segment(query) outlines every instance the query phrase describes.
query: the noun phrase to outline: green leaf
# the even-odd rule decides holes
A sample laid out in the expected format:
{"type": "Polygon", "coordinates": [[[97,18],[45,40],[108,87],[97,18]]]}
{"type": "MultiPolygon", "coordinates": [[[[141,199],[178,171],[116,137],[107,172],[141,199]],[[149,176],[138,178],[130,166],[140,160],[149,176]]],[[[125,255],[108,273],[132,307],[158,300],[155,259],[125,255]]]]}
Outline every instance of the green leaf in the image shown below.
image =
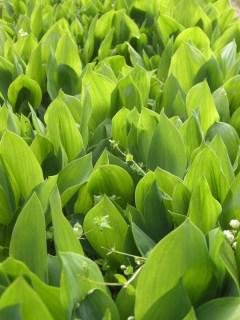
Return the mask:
{"type": "Polygon", "coordinates": [[[188,215],[191,221],[197,225],[204,233],[206,233],[215,227],[219,216],[221,212],[222,208],[218,201],[212,196],[208,183],[205,177],[204,177],[199,180],[199,184],[194,187],[191,198],[188,211],[188,215]]]}
{"type": "Polygon", "coordinates": [[[206,138],[212,140],[215,135],[219,135],[222,139],[227,149],[228,153],[230,159],[232,164],[233,164],[236,159],[238,151],[239,145],[239,137],[235,129],[230,124],[223,122],[220,122],[216,123],[208,130],[206,138]]]}
{"type": "Polygon", "coordinates": [[[63,303],[68,311],[68,316],[70,317],[72,313],[74,305],[84,300],[85,297],[94,289],[99,289],[106,293],[107,293],[107,289],[104,283],[104,279],[96,263],[89,259],[81,255],[70,253],[62,253],[60,256],[62,263],[61,290],[61,295],[63,303]]]}
{"type": "Polygon", "coordinates": [[[84,75],[82,81],[82,87],[83,93],[88,89],[88,96],[91,101],[92,105],[92,114],[90,122],[90,128],[95,129],[107,116],[110,109],[111,99],[111,95],[113,90],[115,86],[114,82],[105,76],[101,74],[91,70],[89,68],[84,75]],[[103,94],[104,91],[104,96],[103,94]]]}
{"type": "Polygon", "coordinates": [[[148,157],[148,162],[147,166],[151,169],[154,169],[158,166],[163,169],[166,170],[175,175],[181,177],[184,175],[186,169],[187,161],[186,153],[184,143],[179,131],[166,116],[164,113],[161,113],[158,124],[154,131],[153,136],[150,147],[148,157]],[[166,142],[166,132],[168,132],[167,143],[166,142]]]}
{"type": "Polygon", "coordinates": [[[68,160],[71,161],[79,155],[83,148],[83,143],[81,135],[76,123],[71,113],[66,105],[58,98],[51,103],[46,112],[44,118],[47,125],[47,134],[54,147],[56,155],[61,147],[65,150],[68,160]]]}
{"type": "Polygon", "coordinates": [[[212,149],[208,146],[204,146],[202,150],[201,148],[194,158],[188,172],[185,177],[184,182],[191,192],[193,190],[194,186],[199,183],[201,177],[205,176],[209,185],[211,192],[215,199],[222,203],[225,198],[229,188],[229,183],[226,177],[223,173],[220,160],[212,149]]]}
{"type": "Polygon", "coordinates": [[[26,75],[30,78],[36,81],[42,89],[45,89],[46,71],[45,72],[42,56],[42,48],[41,42],[32,52],[27,65],[26,70],[26,75]]]}
{"type": "Polygon", "coordinates": [[[0,264],[0,270],[6,277],[12,281],[20,277],[27,279],[31,282],[31,285],[34,290],[39,296],[46,306],[51,313],[54,319],[64,320],[66,319],[65,315],[65,311],[62,304],[60,297],[60,289],[56,287],[50,286],[41,281],[38,277],[27,268],[25,264],[19,261],[12,258],[7,258],[4,262],[0,264]]]}
{"type": "Polygon", "coordinates": [[[188,312],[191,307],[191,303],[189,298],[184,287],[180,281],[164,295],[155,302],[142,318],[143,320],[154,319],[159,319],[178,320],[182,320],[183,318],[188,312]],[[175,301],[174,307],[172,307],[172,301],[175,301]]]}
{"type": "Polygon", "coordinates": [[[55,52],[57,62],[60,66],[60,64],[65,64],[69,66],[75,71],[78,76],[80,76],[82,67],[81,64],[81,60],[80,60],[78,48],[76,44],[70,34],[70,33],[66,32],[61,35],[61,37],[58,42],[56,49],[56,54],[55,52]]]}
{"type": "Polygon", "coordinates": [[[163,196],[159,189],[157,182],[153,182],[153,183],[147,192],[144,201],[144,213],[143,211],[144,216],[145,224],[147,232],[154,241],[158,242],[162,238],[169,233],[171,229],[171,225],[168,219],[168,213],[164,205],[163,196]]]}
{"type": "Polygon", "coordinates": [[[187,111],[188,115],[192,115],[193,111],[197,109],[199,110],[199,117],[200,123],[204,133],[206,133],[209,128],[216,122],[219,120],[219,116],[210,90],[206,81],[203,82],[196,85],[190,89],[187,95],[186,100],[187,111]]]}
{"type": "Polygon", "coordinates": [[[98,289],[96,289],[88,294],[85,298],[81,303],[76,313],[80,318],[85,319],[91,319],[100,320],[105,319],[105,317],[116,320],[120,319],[118,310],[112,299],[107,294],[102,291],[98,289]]]}
{"type": "Polygon", "coordinates": [[[208,254],[207,247],[203,234],[188,220],[179,227],[170,233],[163,239],[159,242],[151,252],[142,270],[137,283],[135,312],[137,319],[142,319],[154,304],[178,283],[181,278],[183,281],[183,285],[187,292],[193,304],[199,304],[203,299],[206,300],[207,296],[210,292],[210,286],[212,279],[212,265],[208,254]]]}
{"type": "Polygon", "coordinates": [[[56,186],[50,197],[50,207],[52,219],[53,228],[54,232],[54,241],[57,253],[62,252],[68,252],[66,251],[74,252],[79,254],[83,254],[83,250],[80,243],[77,238],[71,226],[68,221],[63,214],[62,211],[61,201],[58,189],[56,186]]]}
{"type": "Polygon", "coordinates": [[[62,201],[63,206],[69,201],[72,196],[76,193],[80,186],[84,184],[88,179],[93,169],[92,164],[92,159],[91,154],[89,154],[81,158],[75,160],[71,162],[59,173],[57,182],[62,201]]]}
{"type": "Polygon", "coordinates": [[[220,222],[221,220],[221,224],[224,228],[228,229],[230,220],[232,219],[236,219],[240,220],[240,175],[238,175],[235,179],[231,185],[229,190],[224,201],[222,205],[222,210],[221,217],[220,222]]]}
{"type": "Polygon", "coordinates": [[[187,92],[192,86],[195,77],[200,68],[204,63],[205,59],[202,53],[195,47],[187,43],[182,43],[173,56],[171,62],[169,73],[173,75],[178,81],[183,90],[187,92]]]}
{"type": "Polygon", "coordinates": [[[130,71],[126,76],[119,80],[116,88],[113,93],[112,98],[112,111],[114,114],[113,110],[117,110],[121,107],[125,107],[129,109],[133,109],[135,107],[140,111],[143,107],[147,107],[148,98],[150,90],[150,73],[143,68],[139,66],[137,66],[130,71]]]}
{"type": "Polygon", "coordinates": [[[0,152],[5,166],[9,175],[11,183],[14,188],[17,195],[22,194],[26,200],[34,188],[43,181],[43,177],[41,168],[35,156],[29,146],[25,142],[22,138],[11,132],[7,131],[3,136],[0,143],[0,152]],[[11,146],[11,148],[8,147],[11,146]]]}
{"type": "Polygon", "coordinates": [[[214,102],[216,106],[221,121],[229,122],[230,116],[229,106],[229,102],[227,96],[227,94],[224,88],[222,86],[215,91],[213,92],[213,96],[214,102]]]}
{"type": "Polygon", "coordinates": [[[128,141],[127,134],[128,136],[128,123],[127,123],[129,112],[130,114],[130,110],[124,107],[118,111],[112,119],[112,138],[125,150],[127,149],[128,141]]]}
{"type": "MultiPolygon", "coordinates": [[[[125,239],[126,239],[128,226],[121,214],[113,204],[108,198],[104,196],[98,204],[89,211],[85,217],[83,226],[85,234],[87,239],[98,254],[102,257],[106,257],[108,253],[115,249],[122,252],[124,251],[125,239]]],[[[116,263],[121,263],[123,260],[123,256],[113,253],[108,256],[109,260],[116,263]]]]}
{"type": "Polygon", "coordinates": [[[28,76],[24,75],[19,75],[11,84],[8,89],[8,97],[9,101],[13,108],[15,110],[18,112],[22,112],[26,111],[28,107],[28,103],[30,103],[33,107],[35,110],[40,105],[42,98],[42,93],[40,87],[36,81],[29,78],[28,76]]]}
{"type": "Polygon", "coordinates": [[[240,97],[235,93],[238,92],[240,89],[240,75],[236,75],[231,78],[224,84],[224,88],[227,94],[228,99],[229,103],[230,113],[232,113],[239,107],[240,103],[240,97]]]}
{"type": "Polygon", "coordinates": [[[30,320],[34,319],[39,320],[54,320],[46,306],[37,294],[23,278],[19,277],[8,287],[2,295],[0,301],[0,308],[16,304],[20,304],[21,306],[22,315],[24,320],[30,320]]]}
{"type": "Polygon", "coordinates": [[[229,157],[226,144],[224,144],[223,140],[220,135],[216,135],[213,139],[209,145],[214,150],[220,161],[223,172],[227,179],[229,183],[230,185],[234,179],[234,170],[229,157]]]}
{"type": "Polygon", "coordinates": [[[180,131],[182,134],[185,145],[186,151],[187,151],[188,159],[190,160],[192,153],[195,149],[199,147],[203,140],[203,134],[199,121],[199,117],[198,112],[193,112],[191,116],[185,121],[180,129],[180,131]]]}
{"type": "Polygon", "coordinates": [[[20,306],[18,303],[17,305],[13,305],[6,307],[0,309],[0,318],[6,320],[20,320],[22,319],[20,306]]]}
{"type": "Polygon", "coordinates": [[[214,319],[223,320],[229,319],[227,320],[236,320],[239,318],[240,310],[240,298],[238,297],[222,297],[224,298],[219,298],[214,300],[210,300],[210,301],[204,304],[197,309],[197,319],[202,320],[210,320],[214,319]]]}
{"type": "Polygon", "coordinates": [[[131,177],[128,172],[119,166],[110,164],[105,164],[107,165],[102,165],[96,168],[90,176],[88,184],[88,188],[91,194],[96,195],[107,194],[105,195],[120,197],[120,202],[123,203],[127,202],[131,203],[133,200],[134,185],[131,177]]]}
{"type": "Polygon", "coordinates": [[[124,320],[133,315],[134,314],[135,294],[135,289],[133,285],[131,284],[129,284],[129,285],[122,288],[121,289],[118,294],[116,298],[116,304],[118,308],[120,314],[120,318],[123,320],[124,320]]]}
{"type": "Polygon", "coordinates": [[[144,210],[144,203],[146,195],[146,194],[149,190],[152,184],[155,180],[155,175],[152,171],[148,171],[147,173],[138,183],[135,190],[135,202],[137,210],[143,214],[144,210]]]}
{"type": "Polygon", "coordinates": [[[10,243],[9,254],[13,257],[24,262],[29,268],[33,272],[37,275],[43,280],[47,279],[47,255],[46,234],[45,217],[42,209],[41,204],[35,193],[34,193],[28,201],[20,213],[15,224],[12,234],[10,243]]]}
{"type": "Polygon", "coordinates": [[[193,45],[197,48],[203,53],[206,58],[211,54],[210,46],[210,42],[208,37],[200,27],[196,26],[197,27],[191,27],[184,30],[177,36],[175,41],[174,44],[174,49],[176,49],[183,43],[189,43],[193,45]]]}
{"type": "Polygon", "coordinates": [[[147,256],[147,255],[155,245],[155,242],[143,231],[133,222],[132,221],[131,227],[133,235],[134,240],[137,247],[139,251],[142,256],[147,256]]]}

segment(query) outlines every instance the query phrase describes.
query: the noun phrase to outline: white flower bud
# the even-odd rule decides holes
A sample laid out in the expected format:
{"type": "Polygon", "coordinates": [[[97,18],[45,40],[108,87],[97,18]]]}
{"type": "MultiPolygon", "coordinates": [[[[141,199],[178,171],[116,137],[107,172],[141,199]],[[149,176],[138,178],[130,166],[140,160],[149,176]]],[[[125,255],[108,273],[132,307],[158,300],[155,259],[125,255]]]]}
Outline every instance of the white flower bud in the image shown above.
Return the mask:
{"type": "Polygon", "coordinates": [[[233,234],[230,230],[224,230],[224,232],[223,232],[226,239],[231,243],[233,243],[235,239],[234,235],[233,234]]]}
{"type": "Polygon", "coordinates": [[[233,241],[232,247],[235,251],[237,247],[237,241],[235,241],[234,243],[233,241]]]}
{"type": "Polygon", "coordinates": [[[236,219],[232,219],[229,224],[233,229],[239,229],[240,225],[240,221],[236,219]]]}

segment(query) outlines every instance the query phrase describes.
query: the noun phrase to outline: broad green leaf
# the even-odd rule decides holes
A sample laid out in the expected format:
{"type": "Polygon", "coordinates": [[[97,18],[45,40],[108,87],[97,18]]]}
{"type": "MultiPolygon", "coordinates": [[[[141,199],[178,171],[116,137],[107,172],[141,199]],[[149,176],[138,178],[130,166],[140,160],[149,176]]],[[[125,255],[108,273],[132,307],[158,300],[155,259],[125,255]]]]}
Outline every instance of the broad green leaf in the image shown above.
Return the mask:
{"type": "Polygon", "coordinates": [[[157,21],[157,29],[159,33],[161,39],[166,48],[166,46],[172,34],[177,33],[179,33],[184,29],[182,25],[174,19],[171,17],[167,15],[160,14],[160,15],[157,21]]]}
{"type": "Polygon", "coordinates": [[[193,304],[199,304],[203,299],[207,299],[207,296],[210,292],[210,286],[212,279],[212,266],[210,258],[208,254],[206,242],[203,235],[200,230],[187,220],[179,227],[170,233],[163,239],[159,242],[151,252],[142,270],[137,283],[135,313],[137,319],[143,319],[144,315],[148,312],[153,305],[170,290],[176,286],[178,282],[182,279],[183,285],[193,304]]]}
{"type": "Polygon", "coordinates": [[[229,103],[230,112],[232,113],[239,107],[240,103],[240,97],[235,93],[238,92],[240,89],[240,75],[236,75],[231,78],[224,84],[224,88],[227,94],[228,99],[229,103]]]}
{"type": "Polygon", "coordinates": [[[228,229],[230,220],[232,219],[236,219],[240,220],[240,175],[238,175],[235,179],[231,185],[229,190],[224,201],[222,205],[222,210],[221,217],[220,222],[221,220],[221,224],[224,228],[228,229]]]}
{"type": "Polygon", "coordinates": [[[1,308],[0,311],[0,318],[6,320],[22,320],[21,312],[21,308],[19,304],[15,304],[17,305],[11,305],[7,307],[1,308]]]}
{"type": "Polygon", "coordinates": [[[161,319],[178,320],[182,320],[183,318],[188,312],[191,307],[191,303],[189,298],[184,287],[180,281],[176,285],[165,294],[157,300],[145,314],[141,319],[147,320],[150,319],[161,319]],[[173,300],[175,303],[173,308],[172,304],[173,300]]]}
{"type": "Polygon", "coordinates": [[[158,186],[163,193],[170,196],[171,197],[173,193],[176,186],[176,185],[181,184],[183,184],[183,181],[178,177],[172,174],[171,173],[160,168],[157,168],[155,171],[156,181],[158,186]]]}
{"type": "Polygon", "coordinates": [[[9,224],[13,217],[13,212],[9,202],[7,198],[6,192],[2,186],[0,184],[0,223],[5,225],[9,224]]]}
{"type": "Polygon", "coordinates": [[[227,79],[234,75],[238,72],[238,68],[237,51],[237,46],[235,40],[234,38],[234,40],[226,45],[223,49],[220,56],[220,61],[221,67],[225,76],[225,79],[227,79]]]}
{"type": "Polygon", "coordinates": [[[239,137],[235,129],[230,124],[223,122],[220,122],[216,123],[208,130],[206,138],[212,140],[215,135],[219,135],[222,139],[226,146],[228,153],[230,159],[232,163],[233,164],[236,159],[238,151],[239,145],[239,137]]]}
{"type": "Polygon", "coordinates": [[[237,320],[239,319],[240,309],[240,298],[238,297],[222,297],[224,298],[220,298],[212,300],[202,305],[198,308],[196,313],[197,315],[197,319],[202,320],[210,320],[214,319],[223,320],[229,319],[227,320],[237,320]]]}
{"type": "Polygon", "coordinates": [[[87,155],[71,162],[59,173],[57,184],[58,182],[59,193],[60,191],[63,207],[79,188],[82,185],[87,181],[93,169],[92,165],[92,161],[91,154],[87,155]]]}
{"type": "Polygon", "coordinates": [[[212,95],[219,115],[220,117],[220,121],[222,121],[229,122],[230,116],[229,103],[226,91],[225,90],[223,87],[221,87],[214,91],[212,95]]]}
{"type": "Polygon", "coordinates": [[[28,103],[30,103],[33,107],[35,110],[40,105],[42,98],[42,93],[39,85],[36,81],[29,78],[28,76],[24,75],[19,75],[11,84],[8,89],[8,99],[14,110],[18,112],[26,112],[26,111],[28,107],[28,103]]]}
{"type": "Polygon", "coordinates": [[[128,124],[127,122],[128,116],[130,112],[128,108],[123,107],[116,113],[112,119],[112,136],[115,141],[123,148],[126,150],[127,149],[128,141],[127,137],[128,133],[128,124]]]}
{"type": "Polygon", "coordinates": [[[83,250],[80,243],[69,222],[64,216],[62,211],[61,200],[58,189],[56,187],[52,193],[50,197],[50,207],[52,219],[53,228],[54,232],[54,241],[57,252],[59,255],[59,252],[74,252],[79,254],[83,254],[83,250]]]}
{"type": "Polygon", "coordinates": [[[191,308],[189,312],[182,320],[197,320],[196,315],[194,309],[195,308],[191,308]]]}
{"type": "Polygon", "coordinates": [[[163,196],[158,187],[157,182],[153,182],[153,183],[146,194],[144,201],[144,218],[146,229],[148,234],[153,240],[157,242],[169,233],[171,229],[171,225],[168,218],[168,213],[166,208],[164,202],[163,196]]]}
{"type": "Polygon", "coordinates": [[[44,118],[47,125],[47,134],[54,147],[56,154],[62,146],[65,151],[68,159],[70,161],[77,157],[80,153],[83,148],[83,143],[81,135],[76,123],[71,113],[66,105],[57,97],[51,104],[48,108],[47,112],[45,114],[44,118]]]}
{"type": "Polygon", "coordinates": [[[172,194],[172,200],[171,205],[172,203],[172,209],[175,213],[179,213],[185,215],[186,215],[188,210],[191,194],[188,188],[182,183],[177,183],[175,186],[175,187],[172,194]]]}
{"type": "Polygon", "coordinates": [[[34,187],[41,183],[43,181],[43,177],[41,168],[34,154],[28,145],[24,141],[23,139],[15,134],[10,132],[6,132],[3,136],[0,143],[0,152],[5,166],[9,175],[11,183],[15,190],[17,190],[17,195],[22,194],[25,199],[27,199],[34,187]],[[8,147],[11,146],[11,148],[8,147]]]}
{"type": "Polygon", "coordinates": [[[93,206],[93,198],[88,189],[88,184],[86,183],[79,188],[79,191],[77,195],[77,198],[74,204],[74,212],[77,213],[81,213],[86,214],[93,206]]]}
{"type": "Polygon", "coordinates": [[[188,215],[191,221],[197,225],[204,233],[206,233],[215,227],[219,216],[221,212],[222,208],[218,201],[212,196],[208,183],[204,176],[201,180],[200,178],[198,185],[195,186],[192,193],[188,211],[188,215]]]}
{"type": "Polygon", "coordinates": [[[203,140],[203,134],[200,123],[199,122],[199,117],[198,112],[193,112],[191,116],[186,120],[180,129],[181,134],[182,132],[183,139],[185,143],[185,146],[188,158],[190,160],[192,153],[195,149],[199,147],[203,140]]]}
{"type": "Polygon", "coordinates": [[[139,119],[137,125],[137,141],[139,152],[140,158],[143,162],[145,164],[147,163],[148,153],[154,130],[158,123],[158,114],[146,108],[143,108],[140,115],[139,114],[139,119]]]}
{"type": "Polygon", "coordinates": [[[62,64],[58,65],[55,56],[54,57],[52,53],[49,60],[48,59],[47,70],[47,90],[52,100],[53,100],[57,97],[60,90],[63,90],[66,94],[71,95],[76,95],[80,93],[81,87],[80,79],[76,72],[68,65],[66,64],[62,64]]]}
{"type": "Polygon", "coordinates": [[[133,222],[132,221],[131,227],[134,240],[135,243],[139,251],[142,256],[147,256],[147,255],[155,245],[155,242],[143,231],[133,222]]]}
{"type": "Polygon", "coordinates": [[[169,75],[172,74],[178,81],[183,90],[187,92],[193,85],[193,81],[196,75],[200,68],[204,63],[205,59],[202,53],[195,47],[187,43],[182,43],[173,56],[171,62],[169,71],[169,75]]]}
{"type": "Polygon", "coordinates": [[[208,37],[201,28],[196,26],[197,27],[191,27],[184,30],[177,36],[175,41],[174,44],[174,48],[177,49],[181,44],[185,42],[189,43],[193,45],[201,51],[206,58],[208,58],[209,57],[211,53],[210,48],[210,42],[208,37]]]}
{"type": "Polygon", "coordinates": [[[164,113],[161,113],[158,124],[154,131],[153,136],[150,147],[148,157],[148,165],[147,165],[150,169],[154,169],[158,166],[163,169],[177,176],[182,177],[186,171],[187,160],[185,148],[182,137],[179,131],[166,116],[164,113]],[[166,138],[166,132],[168,132],[168,136],[166,138]]]}
{"type": "Polygon", "coordinates": [[[221,90],[221,86],[223,82],[223,75],[219,65],[216,59],[215,59],[212,55],[209,60],[203,64],[196,75],[195,79],[194,80],[194,84],[196,84],[205,80],[206,80],[211,91],[213,91],[219,88],[219,86],[221,90]]]}
{"type": "Polygon", "coordinates": [[[133,181],[131,177],[128,172],[119,166],[110,164],[106,164],[98,167],[94,170],[89,179],[88,188],[91,194],[97,195],[101,194],[105,194],[109,196],[113,196],[120,197],[120,202],[132,202],[133,198],[134,186],[133,181]]]}
{"type": "Polygon", "coordinates": [[[119,310],[120,318],[122,320],[124,320],[131,316],[133,316],[134,312],[135,296],[135,287],[131,284],[129,284],[129,285],[122,288],[121,289],[118,294],[115,301],[118,309],[119,310]]]}
{"type": "Polygon", "coordinates": [[[34,319],[39,320],[54,320],[46,306],[43,302],[38,295],[25,280],[21,277],[19,277],[8,287],[1,297],[0,302],[0,308],[1,308],[16,304],[20,304],[21,306],[22,315],[24,320],[30,320],[34,319]]]}
{"type": "Polygon", "coordinates": [[[146,195],[146,194],[149,190],[152,184],[155,180],[155,175],[152,171],[148,171],[147,173],[138,183],[135,190],[135,202],[137,210],[143,214],[144,210],[144,203],[146,195]]]}
{"type": "Polygon", "coordinates": [[[29,270],[25,264],[18,260],[12,258],[8,258],[0,265],[0,269],[3,274],[7,276],[7,278],[13,281],[18,278],[22,277],[29,280],[33,289],[40,297],[51,313],[54,319],[64,320],[66,319],[65,315],[65,311],[62,305],[60,298],[60,289],[56,287],[50,286],[43,282],[33,273],[29,270]]]}
{"type": "Polygon", "coordinates": [[[215,152],[219,159],[220,160],[222,169],[224,174],[228,180],[229,184],[231,184],[235,177],[234,174],[234,170],[232,165],[230,159],[227,148],[226,144],[224,144],[223,140],[220,135],[216,135],[213,139],[209,145],[215,152]]]}
{"type": "Polygon", "coordinates": [[[37,275],[43,280],[47,279],[47,256],[46,233],[45,218],[44,213],[42,209],[41,204],[35,193],[34,193],[28,201],[20,213],[14,226],[11,238],[9,250],[9,254],[13,257],[24,262],[29,268],[33,272],[37,275]]]}
{"type": "MultiPolygon", "coordinates": [[[[128,226],[121,214],[111,201],[105,195],[98,204],[89,211],[85,217],[83,226],[85,234],[87,239],[98,254],[102,257],[106,257],[108,253],[115,249],[122,252],[124,251],[125,240],[126,238],[128,226]]],[[[113,253],[108,256],[109,260],[116,263],[121,263],[123,260],[123,256],[113,253]]]]}
{"type": "Polygon", "coordinates": [[[39,163],[40,164],[42,165],[44,161],[49,156],[52,151],[53,153],[53,146],[51,142],[45,137],[43,135],[37,134],[32,142],[31,146],[31,150],[32,150],[39,163]]]}
{"type": "Polygon", "coordinates": [[[111,95],[113,90],[115,86],[114,82],[105,76],[101,75],[101,74],[91,70],[87,70],[82,80],[82,89],[83,93],[88,89],[88,96],[91,101],[92,107],[92,114],[90,124],[91,129],[95,129],[107,116],[110,109],[111,99],[111,95]]]}
{"type": "Polygon", "coordinates": [[[56,59],[58,64],[65,64],[69,66],[75,71],[78,76],[80,76],[82,67],[81,66],[81,61],[79,55],[78,48],[71,35],[67,32],[63,34],[62,35],[58,42],[56,49],[56,59]]]}
{"type": "Polygon", "coordinates": [[[82,302],[76,312],[77,316],[80,316],[80,318],[87,319],[91,319],[100,320],[108,318],[113,319],[119,320],[120,319],[118,310],[112,299],[107,294],[102,291],[98,289],[96,289],[88,294],[82,302]]]}
{"type": "Polygon", "coordinates": [[[9,60],[2,57],[0,57],[0,93],[6,100],[9,86],[13,80],[13,66],[9,61],[9,60]]]}
{"type": "Polygon", "coordinates": [[[225,198],[229,188],[229,183],[226,177],[223,173],[221,166],[221,162],[213,150],[209,146],[204,146],[196,155],[193,160],[191,165],[185,177],[184,182],[189,189],[191,191],[201,178],[201,177],[205,176],[209,185],[211,192],[215,199],[222,203],[225,198]]]}
{"type": "Polygon", "coordinates": [[[150,73],[143,68],[139,66],[137,66],[130,71],[126,76],[119,80],[116,88],[113,93],[112,98],[112,112],[115,113],[114,110],[117,111],[121,107],[125,107],[129,109],[133,109],[135,107],[140,111],[143,107],[147,107],[147,103],[150,90],[150,73]]]}
{"type": "Polygon", "coordinates": [[[162,105],[164,109],[167,116],[169,117],[177,115],[184,119],[185,118],[187,117],[185,101],[185,94],[179,84],[178,80],[171,74],[170,75],[167,79],[164,85],[162,96],[162,105]]]}
{"type": "Polygon", "coordinates": [[[26,75],[30,78],[36,81],[43,90],[45,88],[45,84],[44,82],[46,78],[46,73],[42,59],[42,47],[41,42],[32,52],[27,65],[26,70],[26,75]]]}
{"type": "Polygon", "coordinates": [[[61,289],[61,294],[62,300],[65,306],[68,311],[68,316],[70,317],[72,313],[74,305],[84,300],[84,299],[93,289],[97,289],[101,290],[105,293],[108,293],[106,285],[105,287],[104,279],[96,263],[88,258],[78,254],[68,252],[70,253],[61,253],[60,257],[62,262],[61,289]]]}
{"type": "Polygon", "coordinates": [[[191,88],[188,93],[186,98],[186,102],[187,112],[189,116],[192,115],[193,111],[197,109],[198,111],[199,109],[199,120],[204,133],[206,133],[209,128],[216,122],[219,120],[219,116],[210,90],[206,81],[203,82],[198,84],[191,88]]]}

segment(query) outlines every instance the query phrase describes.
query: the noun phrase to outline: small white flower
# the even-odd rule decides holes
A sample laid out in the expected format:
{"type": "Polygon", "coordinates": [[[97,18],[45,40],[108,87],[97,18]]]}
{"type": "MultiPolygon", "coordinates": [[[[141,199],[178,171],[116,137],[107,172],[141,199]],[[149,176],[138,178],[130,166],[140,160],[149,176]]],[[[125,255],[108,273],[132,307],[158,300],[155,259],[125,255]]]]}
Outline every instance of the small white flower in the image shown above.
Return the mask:
{"type": "Polygon", "coordinates": [[[21,28],[18,32],[21,37],[29,36],[28,35],[28,33],[26,32],[22,29],[21,28]]]}
{"type": "Polygon", "coordinates": [[[226,239],[231,243],[233,243],[235,239],[234,235],[233,234],[230,230],[224,230],[224,232],[223,232],[226,239]]]}
{"type": "Polygon", "coordinates": [[[237,241],[236,241],[234,242],[233,242],[232,246],[235,251],[237,247],[237,241]]]}
{"type": "Polygon", "coordinates": [[[126,268],[126,266],[125,265],[121,265],[120,268],[121,270],[125,270],[126,268]]]}
{"type": "Polygon", "coordinates": [[[82,235],[83,231],[81,224],[79,224],[78,222],[74,224],[76,225],[73,226],[73,230],[77,236],[78,239],[80,239],[82,235]]]}
{"type": "Polygon", "coordinates": [[[240,221],[236,219],[232,219],[229,224],[233,229],[239,229],[240,227],[240,221]]]}
{"type": "Polygon", "coordinates": [[[106,216],[96,217],[94,218],[93,221],[96,225],[98,225],[99,228],[103,230],[104,229],[111,229],[111,227],[109,219],[109,215],[104,215],[106,216]]]}

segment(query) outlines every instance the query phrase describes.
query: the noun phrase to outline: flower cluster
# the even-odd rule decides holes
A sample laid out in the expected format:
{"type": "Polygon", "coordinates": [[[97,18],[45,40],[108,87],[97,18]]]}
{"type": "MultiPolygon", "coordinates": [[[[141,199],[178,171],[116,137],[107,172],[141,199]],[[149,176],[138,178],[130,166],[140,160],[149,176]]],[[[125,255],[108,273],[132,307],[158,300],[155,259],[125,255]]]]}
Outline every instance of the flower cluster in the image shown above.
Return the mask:
{"type": "Polygon", "coordinates": [[[231,245],[233,249],[236,249],[237,247],[237,237],[240,230],[240,221],[236,219],[232,219],[229,224],[229,225],[231,228],[231,230],[224,230],[223,232],[225,237],[231,245]]]}

